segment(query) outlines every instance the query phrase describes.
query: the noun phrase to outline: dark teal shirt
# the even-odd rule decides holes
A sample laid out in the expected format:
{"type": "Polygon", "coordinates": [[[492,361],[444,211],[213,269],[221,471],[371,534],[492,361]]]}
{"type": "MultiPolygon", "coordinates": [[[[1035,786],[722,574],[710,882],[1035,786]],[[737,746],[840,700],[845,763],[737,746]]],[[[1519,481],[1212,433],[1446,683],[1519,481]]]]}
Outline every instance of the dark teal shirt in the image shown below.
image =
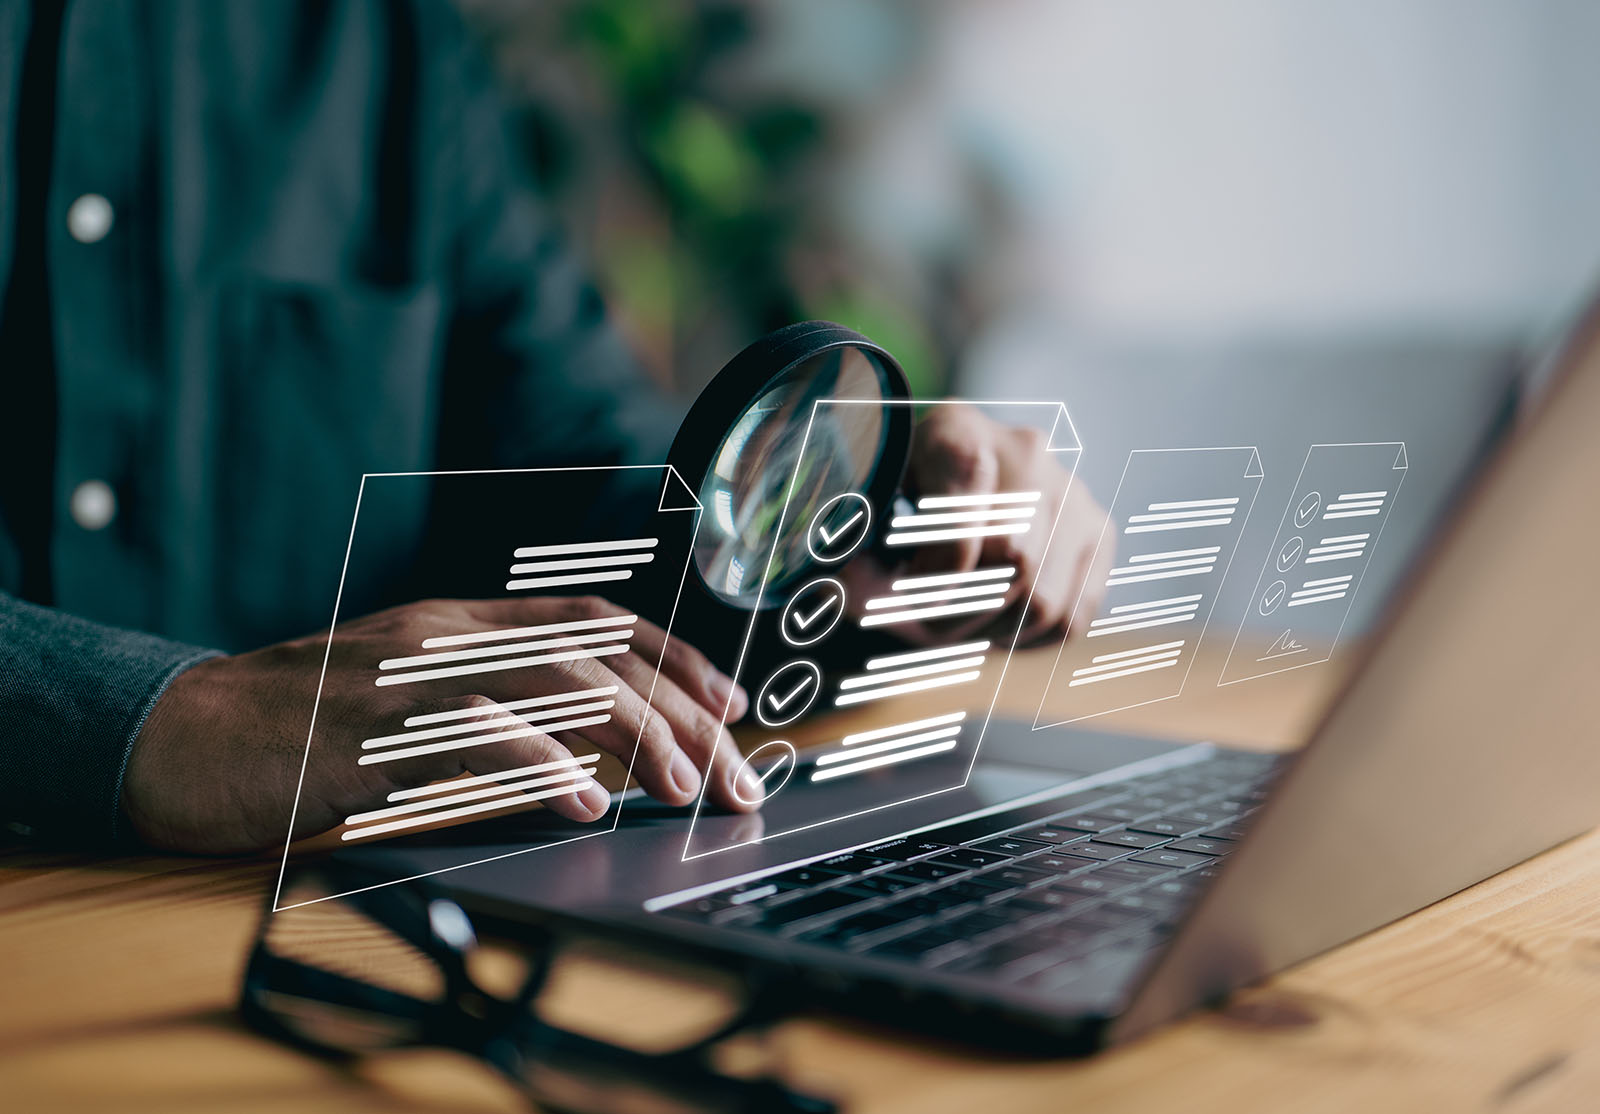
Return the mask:
{"type": "MultiPolygon", "coordinates": [[[[486,68],[445,0],[68,0],[60,30],[47,183],[36,215],[18,208],[45,166],[30,158],[19,95],[35,7],[11,0],[0,4],[0,269],[8,284],[38,280],[17,268],[18,221],[42,220],[43,344],[0,353],[0,400],[53,396],[55,408],[7,405],[0,427],[38,468],[16,486],[51,512],[0,520],[0,822],[97,841],[114,835],[123,763],[143,717],[174,674],[212,651],[250,648],[327,625],[363,472],[663,461],[675,416],[617,345],[598,298],[521,182],[486,68]],[[101,236],[72,209],[86,194],[106,198],[113,219],[101,236]],[[73,513],[88,483],[110,489],[114,515],[73,513]],[[48,590],[22,577],[29,549],[46,554],[48,590]]],[[[426,559],[424,540],[438,510],[423,498],[362,507],[363,530],[384,530],[396,554],[394,582],[357,588],[346,615],[403,599],[407,567],[426,559]]],[[[581,516],[626,515],[633,492],[617,491],[570,508],[581,516]]]]}

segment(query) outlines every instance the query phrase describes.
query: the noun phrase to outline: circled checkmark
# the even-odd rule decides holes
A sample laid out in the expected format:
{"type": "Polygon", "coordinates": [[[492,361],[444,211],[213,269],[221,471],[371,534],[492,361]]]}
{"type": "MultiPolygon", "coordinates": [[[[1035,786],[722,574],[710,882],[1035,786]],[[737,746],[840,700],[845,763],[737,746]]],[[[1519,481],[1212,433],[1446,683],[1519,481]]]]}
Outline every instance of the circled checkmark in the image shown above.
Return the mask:
{"type": "Polygon", "coordinates": [[[1296,529],[1303,529],[1314,519],[1321,508],[1321,502],[1320,493],[1315,491],[1309,493],[1304,497],[1296,508],[1294,520],[1296,529]]]}
{"type": "Polygon", "coordinates": [[[772,674],[761,688],[756,700],[757,718],[767,727],[779,727],[791,722],[803,714],[815,700],[820,691],[822,678],[820,668],[812,662],[803,659],[787,663],[772,674]]]}
{"type": "Polygon", "coordinates": [[[1278,571],[1286,573],[1300,558],[1304,548],[1304,540],[1297,535],[1288,540],[1280,550],[1276,564],[1278,571]]]}
{"type": "Polygon", "coordinates": [[[828,635],[843,615],[845,608],[845,589],[839,581],[831,578],[820,578],[805,585],[794,595],[784,609],[780,621],[780,631],[786,642],[797,647],[809,645],[828,635]]]}
{"type": "Polygon", "coordinates": [[[800,678],[783,696],[773,691],[769,691],[766,696],[766,702],[772,711],[780,714],[789,706],[803,693],[814,687],[816,681],[808,675],[800,678]]]}
{"type": "Polygon", "coordinates": [[[834,564],[842,561],[858,548],[869,534],[872,514],[870,505],[865,497],[855,492],[845,492],[830,499],[816,512],[808,528],[807,546],[813,558],[826,564],[834,564]]]}
{"type": "Polygon", "coordinates": [[[1261,600],[1260,610],[1263,615],[1270,614],[1281,604],[1287,591],[1287,585],[1282,581],[1274,581],[1267,589],[1261,600]]]}

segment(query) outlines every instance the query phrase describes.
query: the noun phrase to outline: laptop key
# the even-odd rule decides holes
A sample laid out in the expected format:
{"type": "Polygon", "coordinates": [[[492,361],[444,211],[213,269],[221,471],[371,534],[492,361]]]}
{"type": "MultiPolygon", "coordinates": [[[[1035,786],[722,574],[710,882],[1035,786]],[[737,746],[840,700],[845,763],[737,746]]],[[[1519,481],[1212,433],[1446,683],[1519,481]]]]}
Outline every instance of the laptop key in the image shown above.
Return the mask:
{"type": "Polygon", "coordinates": [[[1125,859],[1105,865],[1094,870],[1095,876],[1140,882],[1170,874],[1173,869],[1125,859]]]}
{"type": "Polygon", "coordinates": [[[1128,830],[1121,830],[1095,836],[1092,842],[1139,849],[1144,849],[1160,845],[1169,841],[1166,837],[1128,830]]]}
{"type": "Polygon", "coordinates": [[[1083,838],[1088,834],[1087,830],[1077,829],[1067,826],[1050,826],[1028,829],[1014,834],[1019,838],[1026,839],[1053,845],[1059,845],[1083,838]]]}
{"type": "Polygon", "coordinates": [[[950,846],[945,843],[919,839],[898,839],[865,849],[865,854],[897,862],[906,862],[942,851],[949,850],[950,846]]]}
{"type": "Polygon", "coordinates": [[[930,860],[935,864],[969,868],[978,868],[992,865],[1006,861],[1011,855],[961,848],[954,848],[934,857],[930,860]]]}
{"type": "Polygon", "coordinates": [[[1076,857],[1088,860],[1109,861],[1129,854],[1132,849],[1090,841],[1071,845],[1062,849],[1062,854],[1066,857],[1076,857]]]}
{"type": "Polygon", "coordinates": [[[933,927],[871,947],[867,953],[872,955],[921,960],[937,952],[944,952],[960,944],[963,951],[967,945],[965,941],[942,927],[933,927]]]}
{"type": "Polygon", "coordinates": [[[963,915],[940,927],[963,939],[969,939],[1000,928],[1015,925],[1017,918],[998,909],[984,909],[963,915]]]}
{"type": "Polygon", "coordinates": [[[1209,829],[1201,834],[1206,838],[1236,841],[1244,838],[1248,827],[1244,824],[1232,823],[1209,829]]]}
{"type": "Polygon", "coordinates": [[[1057,880],[1051,884],[1045,892],[1060,892],[1074,895],[1093,896],[1100,896],[1113,893],[1120,889],[1129,888],[1137,883],[1130,880],[1102,876],[1102,872],[1096,872],[1057,880]]]}
{"type": "Polygon", "coordinates": [[[1188,824],[1186,832],[1235,820],[1237,815],[1230,812],[1203,807],[1183,808],[1181,812],[1163,818],[1175,822],[1188,824]]]}
{"type": "Polygon", "coordinates": [[[878,911],[890,915],[900,920],[910,920],[939,913],[961,902],[940,901],[931,894],[900,899],[878,911]]]}
{"type": "Polygon", "coordinates": [[[1045,849],[1050,845],[1043,842],[1006,836],[987,839],[972,845],[975,849],[1011,857],[1045,849]]]}
{"type": "Polygon", "coordinates": [[[1003,883],[997,886],[979,885],[974,879],[955,883],[931,892],[925,896],[939,903],[940,908],[947,909],[974,902],[982,902],[994,897],[1006,888],[1003,883]]]}
{"type": "Polygon", "coordinates": [[[1130,825],[1131,829],[1139,832],[1170,837],[1180,837],[1194,830],[1201,825],[1187,823],[1177,818],[1160,817],[1153,819],[1142,820],[1130,825]]]}
{"type": "Polygon", "coordinates": [[[1147,891],[1116,896],[1108,903],[1107,907],[1147,911],[1159,914],[1165,914],[1179,907],[1183,903],[1169,896],[1157,894],[1147,891]]]}
{"type": "Polygon", "coordinates": [[[1147,910],[1114,907],[1109,905],[1099,905],[1080,913],[1074,913],[1063,923],[1063,927],[1093,930],[1110,930],[1120,928],[1135,921],[1152,918],[1153,914],[1147,910]]]}
{"type": "Polygon", "coordinates": [[[1032,869],[1030,865],[998,868],[979,876],[973,881],[995,880],[1021,887],[1030,887],[1053,879],[1055,875],[1048,871],[1032,869]]]}
{"type": "Polygon", "coordinates": [[[1179,869],[1214,862],[1213,857],[1160,848],[1143,852],[1133,857],[1133,861],[1152,865],[1172,867],[1179,869]]]}
{"type": "Polygon", "coordinates": [[[1084,859],[1072,857],[1066,854],[1049,854],[1035,856],[1027,860],[1027,865],[1031,868],[1049,871],[1058,874],[1083,869],[1089,864],[1084,859]]]}
{"type": "Polygon", "coordinates": [[[997,814],[959,822],[936,830],[931,835],[941,841],[952,844],[965,844],[1027,824],[1040,823],[1056,813],[1063,807],[1059,799],[1006,810],[997,814]]]}
{"type": "Polygon", "coordinates": [[[903,879],[919,883],[941,881],[967,872],[968,868],[951,866],[925,861],[896,865],[883,876],[903,879]]]}
{"type": "Polygon", "coordinates": [[[868,895],[855,894],[844,890],[834,889],[812,894],[773,908],[767,912],[761,923],[766,927],[782,927],[833,911],[866,899],[868,895]]]}
{"type": "Polygon", "coordinates": [[[1008,899],[1002,903],[1002,908],[1019,910],[1028,914],[1065,909],[1079,904],[1086,899],[1086,895],[1068,892],[1053,888],[1030,891],[1008,899]]]}
{"type": "Polygon", "coordinates": [[[847,873],[860,873],[886,864],[894,860],[858,852],[851,852],[832,857],[814,865],[847,873]]]}
{"type": "Polygon", "coordinates": [[[834,870],[813,865],[792,869],[760,880],[750,885],[755,886],[770,884],[787,889],[810,887],[844,876],[848,871],[834,870]]]}
{"type": "Polygon", "coordinates": [[[1192,837],[1169,844],[1171,849],[1213,856],[1227,855],[1233,849],[1233,845],[1230,841],[1222,840],[1216,840],[1200,837],[1192,837]]]}
{"type": "Polygon", "coordinates": [[[1204,872],[1196,871],[1164,879],[1150,886],[1148,892],[1172,896],[1189,897],[1205,887],[1206,880],[1199,876],[1204,872]]]}
{"type": "Polygon", "coordinates": [[[1064,818],[1061,822],[1083,831],[1100,832],[1122,827],[1122,821],[1100,813],[1091,813],[1064,818]]]}
{"type": "Polygon", "coordinates": [[[1148,815],[1168,810],[1184,804],[1188,798],[1175,792],[1153,794],[1139,796],[1125,803],[1128,807],[1142,810],[1142,815],[1148,815]]]}
{"type": "Polygon", "coordinates": [[[842,920],[802,933],[797,939],[809,942],[847,943],[855,938],[877,932],[894,925],[904,923],[900,919],[884,911],[880,910],[848,916],[842,920]]]}
{"type": "Polygon", "coordinates": [[[873,875],[853,880],[845,888],[853,892],[866,894],[871,896],[892,895],[911,888],[918,884],[913,881],[898,879],[888,875],[873,875]]]}

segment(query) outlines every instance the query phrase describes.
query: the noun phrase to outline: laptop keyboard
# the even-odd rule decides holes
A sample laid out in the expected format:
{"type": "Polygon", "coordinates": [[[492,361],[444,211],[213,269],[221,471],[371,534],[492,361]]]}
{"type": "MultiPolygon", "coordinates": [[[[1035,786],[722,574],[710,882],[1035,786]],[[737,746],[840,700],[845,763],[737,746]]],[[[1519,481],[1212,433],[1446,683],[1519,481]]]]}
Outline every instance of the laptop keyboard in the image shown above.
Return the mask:
{"type": "Polygon", "coordinates": [[[1131,779],[884,843],[752,880],[660,910],[659,914],[782,937],[959,974],[1048,990],[1107,962],[1127,962],[1160,944],[1236,843],[1268,790],[1279,756],[1224,750],[1193,765],[1131,779]]]}

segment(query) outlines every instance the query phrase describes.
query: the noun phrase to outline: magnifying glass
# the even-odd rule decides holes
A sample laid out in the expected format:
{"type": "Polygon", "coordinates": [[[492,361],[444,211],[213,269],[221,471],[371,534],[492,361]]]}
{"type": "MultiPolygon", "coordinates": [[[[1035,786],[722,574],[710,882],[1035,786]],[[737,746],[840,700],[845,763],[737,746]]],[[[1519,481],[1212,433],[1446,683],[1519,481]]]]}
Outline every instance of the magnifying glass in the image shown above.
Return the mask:
{"type": "Polygon", "coordinates": [[[695,485],[703,513],[692,556],[696,577],[713,598],[745,611],[781,606],[817,564],[806,543],[806,526],[829,493],[847,490],[861,493],[873,506],[873,523],[888,521],[884,512],[894,500],[908,459],[913,422],[909,405],[831,406],[814,410],[817,399],[857,400],[867,404],[910,399],[909,383],[892,355],[860,334],[831,322],[810,321],[784,327],[757,340],[734,357],[702,391],[676,436],[668,458],[688,484],[695,485]],[[795,485],[787,518],[778,530],[791,477],[795,485]],[[794,474],[803,450],[808,464],[805,474],[794,474]]]}

